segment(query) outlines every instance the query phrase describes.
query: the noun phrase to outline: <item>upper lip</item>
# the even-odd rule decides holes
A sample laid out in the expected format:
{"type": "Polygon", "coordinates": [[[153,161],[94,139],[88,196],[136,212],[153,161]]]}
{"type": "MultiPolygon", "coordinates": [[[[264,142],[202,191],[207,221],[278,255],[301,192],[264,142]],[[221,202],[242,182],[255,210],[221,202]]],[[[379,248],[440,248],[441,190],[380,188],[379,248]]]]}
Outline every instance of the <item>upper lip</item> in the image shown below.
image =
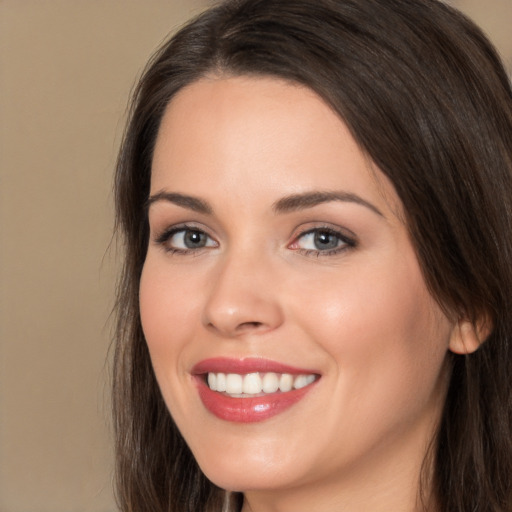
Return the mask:
{"type": "Polygon", "coordinates": [[[192,373],[197,375],[209,373],[229,373],[244,374],[260,372],[261,373],[269,373],[267,372],[294,374],[319,374],[315,371],[310,369],[299,368],[267,359],[254,357],[237,359],[237,358],[216,357],[203,360],[196,364],[192,369],[192,373]]]}

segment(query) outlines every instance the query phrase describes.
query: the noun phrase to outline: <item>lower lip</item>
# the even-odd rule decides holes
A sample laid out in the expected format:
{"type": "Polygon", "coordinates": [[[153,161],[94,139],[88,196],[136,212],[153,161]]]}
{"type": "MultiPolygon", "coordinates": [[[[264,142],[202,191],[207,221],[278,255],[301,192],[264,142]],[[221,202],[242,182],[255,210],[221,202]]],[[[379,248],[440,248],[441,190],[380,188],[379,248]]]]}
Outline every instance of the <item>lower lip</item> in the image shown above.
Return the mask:
{"type": "Polygon", "coordinates": [[[291,407],[298,402],[308,393],[315,383],[313,383],[305,387],[287,392],[278,392],[265,395],[243,398],[234,398],[224,394],[211,390],[201,377],[197,376],[197,380],[199,395],[206,409],[220,419],[227,421],[241,423],[250,423],[262,421],[277,415],[291,407]]]}

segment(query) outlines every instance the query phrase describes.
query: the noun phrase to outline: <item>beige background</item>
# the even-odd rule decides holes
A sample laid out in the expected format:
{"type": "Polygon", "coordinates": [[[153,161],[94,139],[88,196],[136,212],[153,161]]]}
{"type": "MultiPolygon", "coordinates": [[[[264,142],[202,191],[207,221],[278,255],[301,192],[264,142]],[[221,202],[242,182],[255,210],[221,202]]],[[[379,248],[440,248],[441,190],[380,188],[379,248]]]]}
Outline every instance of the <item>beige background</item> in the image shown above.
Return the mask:
{"type": "MultiPolygon", "coordinates": [[[[111,176],[130,89],[150,53],[172,29],[207,3],[203,0],[0,0],[0,358],[0,512],[107,512],[115,509],[111,491],[112,461],[108,416],[108,366],[105,362],[110,338],[109,316],[115,272],[115,251],[108,250],[112,226],[111,176]]],[[[461,0],[456,3],[480,22],[494,37],[508,63],[512,65],[512,0],[461,0]]]]}

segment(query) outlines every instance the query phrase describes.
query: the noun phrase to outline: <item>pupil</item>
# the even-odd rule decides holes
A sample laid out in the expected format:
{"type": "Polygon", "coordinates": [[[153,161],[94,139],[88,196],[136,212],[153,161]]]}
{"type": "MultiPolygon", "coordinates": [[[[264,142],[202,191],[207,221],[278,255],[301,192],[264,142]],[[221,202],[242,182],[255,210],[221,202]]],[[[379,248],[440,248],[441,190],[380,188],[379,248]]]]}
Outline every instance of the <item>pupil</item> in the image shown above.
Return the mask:
{"type": "Polygon", "coordinates": [[[198,231],[188,231],[185,235],[184,240],[187,248],[196,248],[199,246],[204,246],[205,240],[205,234],[198,231]]]}
{"type": "Polygon", "coordinates": [[[315,234],[314,241],[317,248],[322,249],[332,249],[337,247],[338,240],[336,236],[330,233],[326,232],[319,232],[315,234]]]}

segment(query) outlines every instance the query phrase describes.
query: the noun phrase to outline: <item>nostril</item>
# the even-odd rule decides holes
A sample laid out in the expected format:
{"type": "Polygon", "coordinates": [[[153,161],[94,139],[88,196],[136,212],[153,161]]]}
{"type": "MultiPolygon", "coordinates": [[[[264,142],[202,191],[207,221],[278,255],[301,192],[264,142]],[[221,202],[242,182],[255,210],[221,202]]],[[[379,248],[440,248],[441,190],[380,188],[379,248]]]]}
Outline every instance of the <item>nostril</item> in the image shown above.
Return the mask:
{"type": "Polygon", "coordinates": [[[260,331],[265,326],[264,322],[251,321],[249,322],[242,322],[237,325],[235,325],[233,329],[226,327],[219,329],[219,325],[213,322],[209,322],[207,325],[208,328],[218,331],[229,332],[233,335],[237,335],[247,333],[253,331],[260,331]]]}
{"type": "Polygon", "coordinates": [[[254,322],[244,322],[240,324],[237,326],[237,330],[243,330],[248,329],[246,330],[258,328],[262,326],[264,324],[260,322],[252,321],[254,322]]]}

